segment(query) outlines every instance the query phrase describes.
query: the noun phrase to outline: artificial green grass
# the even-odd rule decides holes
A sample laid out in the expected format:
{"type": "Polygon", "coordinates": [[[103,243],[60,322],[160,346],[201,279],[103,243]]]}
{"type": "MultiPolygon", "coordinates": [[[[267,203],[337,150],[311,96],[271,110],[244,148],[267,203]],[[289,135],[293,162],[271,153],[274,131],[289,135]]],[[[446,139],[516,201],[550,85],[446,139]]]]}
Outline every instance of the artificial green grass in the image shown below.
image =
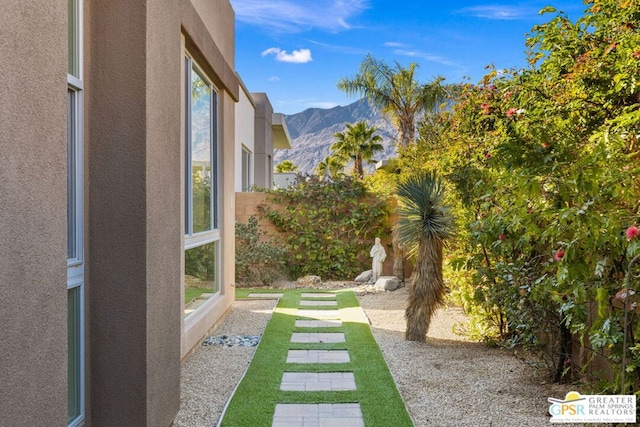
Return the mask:
{"type": "MultiPolygon", "coordinates": [[[[414,426],[368,324],[344,319],[341,327],[319,328],[301,328],[295,326],[295,320],[300,318],[294,313],[298,308],[318,310],[335,310],[337,307],[299,307],[301,292],[319,292],[316,290],[277,290],[283,294],[267,326],[244,378],[239,385],[227,408],[221,423],[222,427],[271,426],[276,403],[359,403],[366,427],[395,427],[414,426]],[[357,391],[324,391],[308,392],[279,390],[283,372],[348,372],[354,372],[357,391]],[[286,364],[288,349],[345,349],[349,351],[350,362],[341,364],[286,364]],[[292,332],[345,332],[345,343],[290,343],[292,332]]],[[[353,291],[333,291],[337,297],[338,309],[359,306],[357,299],[353,291]]],[[[250,293],[260,293],[256,290],[236,289],[236,298],[245,298],[250,293]]]]}

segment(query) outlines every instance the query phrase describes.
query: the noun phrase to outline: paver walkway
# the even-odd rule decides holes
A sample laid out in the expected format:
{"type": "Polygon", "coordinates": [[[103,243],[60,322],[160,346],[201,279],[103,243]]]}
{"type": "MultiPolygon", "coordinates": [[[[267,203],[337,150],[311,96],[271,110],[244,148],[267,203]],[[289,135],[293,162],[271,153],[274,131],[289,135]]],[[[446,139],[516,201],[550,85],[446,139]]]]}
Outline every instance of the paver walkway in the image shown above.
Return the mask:
{"type": "MultiPolygon", "coordinates": [[[[299,307],[296,313],[299,318],[295,323],[296,328],[308,328],[309,332],[305,331],[292,332],[291,343],[305,343],[328,344],[345,342],[345,334],[341,331],[343,310],[323,309],[313,309],[313,307],[328,307],[337,306],[336,294],[331,293],[306,293],[302,292],[299,307]],[[312,328],[328,328],[336,328],[337,332],[314,332],[312,328]]],[[[322,403],[313,404],[300,404],[278,403],[275,410],[272,427],[363,427],[364,423],[359,403],[322,403]]],[[[314,391],[325,391],[338,392],[348,390],[356,390],[356,384],[353,372],[284,372],[280,388],[284,391],[296,391],[302,393],[314,391]]],[[[287,364],[302,364],[349,363],[350,359],[347,350],[330,350],[316,349],[302,350],[290,349],[287,356],[287,364]]]]}
{"type": "MultiPolygon", "coordinates": [[[[253,425],[265,427],[364,427],[366,418],[369,425],[386,427],[390,426],[407,427],[413,425],[408,414],[399,408],[403,403],[389,372],[376,368],[385,362],[370,333],[368,320],[352,292],[291,291],[284,293],[274,312],[273,329],[268,326],[260,346],[257,350],[258,359],[253,361],[238,388],[243,395],[242,399],[232,398],[228,407],[231,421],[224,422],[224,413],[220,425],[253,425]],[[277,350],[260,352],[267,341],[277,350]]],[[[254,298],[262,298],[269,294],[256,292],[254,298]]]]}

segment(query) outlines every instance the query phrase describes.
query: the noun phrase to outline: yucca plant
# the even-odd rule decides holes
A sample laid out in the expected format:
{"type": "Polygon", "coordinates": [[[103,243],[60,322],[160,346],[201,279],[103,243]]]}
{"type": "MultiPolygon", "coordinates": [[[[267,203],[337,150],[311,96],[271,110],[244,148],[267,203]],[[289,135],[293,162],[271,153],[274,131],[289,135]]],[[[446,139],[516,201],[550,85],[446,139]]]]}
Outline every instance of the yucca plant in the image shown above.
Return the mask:
{"type": "Polygon", "coordinates": [[[408,304],[405,313],[407,323],[405,339],[413,341],[425,342],[432,316],[443,301],[445,293],[442,269],[444,242],[454,235],[454,219],[448,206],[444,205],[444,188],[442,182],[434,172],[427,171],[409,177],[399,184],[397,192],[400,202],[398,212],[399,218],[394,230],[398,242],[408,251],[410,256],[415,255],[416,259],[414,271],[410,280],[408,304]]]}

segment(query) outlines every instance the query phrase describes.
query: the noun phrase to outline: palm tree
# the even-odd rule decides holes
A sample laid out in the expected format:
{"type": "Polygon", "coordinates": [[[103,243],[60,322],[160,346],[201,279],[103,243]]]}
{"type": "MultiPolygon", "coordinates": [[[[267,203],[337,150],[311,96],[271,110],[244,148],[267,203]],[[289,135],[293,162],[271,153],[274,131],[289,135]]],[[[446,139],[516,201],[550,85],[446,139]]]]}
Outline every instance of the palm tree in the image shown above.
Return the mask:
{"type": "MultiPolygon", "coordinates": [[[[344,78],[338,82],[338,88],[350,95],[366,96],[371,104],[381,110],[391,121],[398,131],[401,146],[406,146],[415,140],[416,126],[417,119],[423,114],[435,110],[439,104],[446,99],[446,91],[440,83],[444,80],[441,76],[428,83],[420,83],[416,80],[415,72],[418,66],[416,63],[410,63],[408,67],[402,67],[397,61],[394,68],[368,54],[360,65],[358,74],[352,78],[344,78]]],[[[404,255],[394,238],[394,259],[393,272],[396,277],[403,278],[404,255]]]]}
{"type": "Polygon", "coordinates": [[[319,163],[318,164],[315,169],[317,175],[321,177],[337,177],[345,166],[345,162],[340,158],[336,156],[327,156],[324,160],[319,163]]]}
{"type": "Polygon", "coordinates": [[[366,96],[370,103],[377,108],[391,120],[398,132],[401,146],[405,146],[414,141],[415,137],[417,119],[424,113],[435,110],[439,104],[445,100],[446,92],[440,82],[445,79],[437,77],[430,83],[419,83],[416,79],[415,73],[418,66],[416,63],[410,63],[408,67],[402,67],[399,63],[395,62],[395,68],[388,66],[384,61],[375,59],[369,53],[360,65],[358,74],[352,78],[344,78],[338,82],[338,88],[350,95],[366,96]]]}
{"type": "Polygon", "coordinates": [[[284,160],[280,163],[276,165],[275,169],[276,173],[292,173],[297,171],[298,170],[298,166],[291,160],[285,159],[287,160],[284,160]]]}
{"type": "Polygon", "coordinates": [[[369,127],[366,121],[360,121],[354,124],[346,123],[345,125],[347,129],[343,132],[332,135],[338,140],[330,148],[335,155],[346,162],[349,158],[354,161],[354,175],[361,179],[364,178],[363,161],[371,161],[376,153],[385,150],[381,143],[382,139],[379,135],[373,135],[377,131],[377,127],[369,127]]]}
{"type": "Polygon", "coordinates": [[[434,172],[427,171],[410,177],[399,184],[397,193],[401,203],[398,213],[400,217],[393,231],[400,244],[409,249],[411,253],[416,255],[416,262],[409,289],[409,297],[405,315],[407,322],[405,336],[406,340],[424,342],[427,334],[432,316],[438,307],[442,304],[445,292],[442,269],[444,242],[453,235],[454,221],[448,207],[443,202],[443,184],[434,172]]]}

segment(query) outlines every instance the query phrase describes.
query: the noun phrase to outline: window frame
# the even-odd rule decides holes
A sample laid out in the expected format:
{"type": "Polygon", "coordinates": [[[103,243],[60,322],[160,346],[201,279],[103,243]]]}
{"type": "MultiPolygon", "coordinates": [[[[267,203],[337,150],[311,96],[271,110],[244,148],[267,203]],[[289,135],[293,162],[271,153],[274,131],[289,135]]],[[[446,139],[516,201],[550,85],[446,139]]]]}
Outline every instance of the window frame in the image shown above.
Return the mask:
{"type": "Polygon", "coordinates": [[[83,425],[86,417],[85,386],[86,381],[85,342],[85,297],[84,216],[84,140],[83,136],[84,122],[83,109],[84,105],[83,92],[83,0],[68,0],[68,27],[67,118],[67,277],[67,326],[68,352],[75,350],[75,354],[68,353],[68,370],[75,369],[76,384],[67,384],[67,427],[77,427],[83,425]],[[70,401],[72,390],[76,391],[73,397],[77,412],[69,415],[70,401]],[[70,312],[71,297],[77,303],[73,308],[75,315],[70,312]]]}
{"type": "Polygon", "coordinates": [[[189,52],[185,50],[184,57],[184,103],[185,111],[184,118],[185,122],[184,135],[184,177],[185,181],[183,201],[185,205],[183,210],[185,217],[184,228],[184,251],[213,243],[216,243],[216,273],[214,294],[221,293],[221,273],[222,261],[221,252],[222,245],[221,240],[220,193],[221,189],[220,160],[220,142],[219,91],[210,78],[189,52]],[[192,155],[192,76],[194,72],[208,85],[210,92],[210,130],[209,135],[210,139],[211,189],[210,201],[211,229],[197,232],[193,232],[193,185],[192,166],[193,162],[192,155]]]}
{"type": "Polygon", "coordinates": [[[246,146],[242,145],[241,150],[241,192],[249,192],[253,186],[252,179],[252,168],[253,154],[246,146]],[[244,184],[246,179],[246,185],[244,184]]]}

